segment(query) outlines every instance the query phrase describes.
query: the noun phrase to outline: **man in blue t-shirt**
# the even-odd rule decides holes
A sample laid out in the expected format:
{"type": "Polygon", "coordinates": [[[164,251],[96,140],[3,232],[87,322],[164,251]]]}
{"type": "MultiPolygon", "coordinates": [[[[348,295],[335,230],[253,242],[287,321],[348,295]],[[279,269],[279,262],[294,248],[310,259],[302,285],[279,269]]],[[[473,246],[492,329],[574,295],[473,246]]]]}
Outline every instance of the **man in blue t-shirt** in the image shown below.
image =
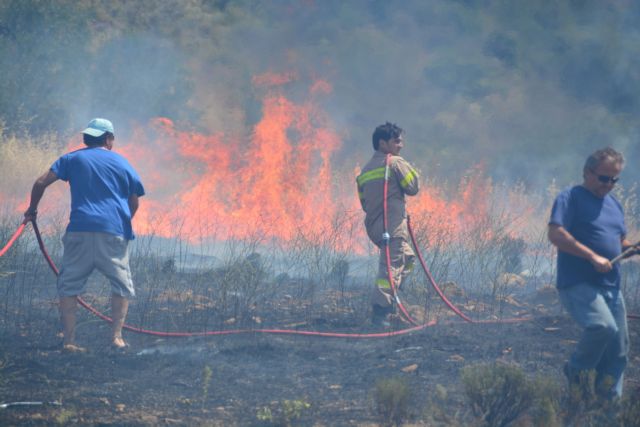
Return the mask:
{"type": "Polygon", "coordinates": [[[70,183],[71,205],[70,220],[63,238],[64,248],[63,260],[57,284],[64,335],[63,350],[71,352],[85,351],[75,344],[75,334],[77,298],[84,291],[88,277],[94,269],[99,269],[110,281],[112,290],[111,307],[113,317],[111,344],[115,349],[125,349],[127,345],[122,336],[122,329],[128,309],[128,298],[135,295],[129,264],[128,244],[134,237],[131,221],[138,208],[138,198],[144,195],[144,188],[138,175],[125,158],[113,151],[114,131],[112,123],[105,119],[97,118],[92,120],[83,132],[83,140],[87,147],[61,156],[33,185],[30,205],[24,215],[26,220],[36,220],[37,207],[47,187],[59,179],[70,183]]]}
{"type": "MultiPolygon", "coordinates": [[[[633,246],[626,238],[627,233],[622,205],[610,193],[618,179],[624,165],[624,157],[618,152],[608,147],[595,152],[588,157],[583,170],[583,184],[561,191],[554,202],[548,227],[548,239],[558,248],[557,287],[562,304],[575,321],[584,329],[583,334],[564,370],[571,385],[579,384],[589,378],[588,371],[596,371],[595,386],[600,395],[609,398],[620,397],[622,393],[623,373],[626,366],[629,343],[624,300],[620,288],[620,271],[618,263],[613,264],[609,261],[633,246]]],[[[629,255],[638,253],[635,246],[629,255]]]]}

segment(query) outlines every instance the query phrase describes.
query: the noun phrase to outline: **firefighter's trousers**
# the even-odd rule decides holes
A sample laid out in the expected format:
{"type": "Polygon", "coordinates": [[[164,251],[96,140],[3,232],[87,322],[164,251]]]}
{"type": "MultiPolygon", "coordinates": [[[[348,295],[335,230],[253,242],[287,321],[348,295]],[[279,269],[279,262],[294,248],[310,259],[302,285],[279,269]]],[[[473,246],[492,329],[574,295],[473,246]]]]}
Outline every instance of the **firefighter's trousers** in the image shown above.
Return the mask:
{"type": "MultiPolygon", "coordinates": [[[[408,242],[406,236],[392,237],[389,241],[390,260],[392,277],[395,288],[398,290],[404,278],[412,271],[414,266],[415,254],[412,248],[408,242]]],[[[393,303],[393,299],[392,290],[387,270],[386,246],[380,242],[377,246],[380,250],[379,264],[378,273],[375,286],[372,292],[371,301],[372,305],[377,305],[383,307],[390,307],[393,303]]]]}

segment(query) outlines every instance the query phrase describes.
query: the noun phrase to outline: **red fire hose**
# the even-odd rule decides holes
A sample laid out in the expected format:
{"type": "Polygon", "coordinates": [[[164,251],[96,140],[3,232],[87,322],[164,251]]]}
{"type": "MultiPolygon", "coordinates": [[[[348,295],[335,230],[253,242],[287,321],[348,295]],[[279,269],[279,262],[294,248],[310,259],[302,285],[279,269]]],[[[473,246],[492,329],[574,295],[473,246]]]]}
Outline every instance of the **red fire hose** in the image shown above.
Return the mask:
{"type": "Polygon", "coordinates": [[[4,256],[4,255],[15,242],[22,233],[24,229],[25,225],[25,222],[23,222],[9,240],[7,244],[0,250],[0,257],[4,256]]]}
{"type": "MultiPolygon", "coordinates": [[[[150,330],[133,326],[127,324],[123,325],[124,329],[134,332],[149,335],[165,337],[182,337],[213,336],[256,333],[290,335],[317,336],[322,337],[345,338],[357,338],[361,339],[372,338],[385,338],[407,334],[421,330],[436,324],[435,320],[423,324],[399,330],[376,333],[343,333],[293,330],[283,329],[241,329],[195,332],[180,332],[158,331],[150,330]]],[[[49,255],[45,246],[36,222],[31,221],[38,243],[40,249],[45,259],[53,272],[57,277],[59,271],[49,255]]],[[[111,318],[105,315],[93,307],[78,296],[77,300],[80,305],[96,316],[108,322],[112,322],[111,318]]],[[[0,251],[0,256],[4,255],[20,236],[24,230],[26,221],[18,227],[18,228],[7,244],[0,251]]]]}
{"type": "Polygon", "coordinates": [[[391,267],[390,248],[390,235],[388,231],[388,195],[389,169],[390,154],[387,154],[385,161],[385,169],[383,189],[383,230],[382,243],[385,248],[387,271],[388,278],[393,297],[397,304],[402,314],[406,319],[409,322],[414,325],[418,325],[418,322],[415,321],[408,312],[400,300],[393,278],[391,267]]]}
{"type": "MultiPolygon", "coordinates": [[[[400,300],[393,278],[391,267],[389,242],[390,238],[388,231],[388,207],[387,203],[388,197],[388,189],[390,164],[389,164],[391,155],[387,154],[385,161],[385,169],[383,189],[383,243],[385,247],[388,278],[394,298],[401,312],[409,323],[416,325],[418,324],[410,315],[405,308],[400,300]]],[[[409,216],[407,216],[407,224],[412,243],[421,265],[431,285],[445,305],[465,321],[473,323],[475,322],[463,313],[448,300],[433,278],[424,260],[415,238],[409,216]]],[[[520,319],[509,319],[509,321],[520,321],[520,319]]]]}
{"type": "MultiPolygon", "coordinates": [[[[132,332],[164,337],[181,337],[212,336],[256,333],[312,336],[342,338],[384,338],[408,334],[434,325],[438,322],[434,320],[420,324],[412,319],[401,303],[390,275],[390,282],[394,294],[394,298],[400,307],[403,314],[414,326],[399,330],[377,333],[342,333],[280,329],[244,329],[192,332],[175,332],[150,330],[125,324],[123,328],[132,332]]],[[[432,286],[446,305],[467,322],[476,323],[512,323],[530,320],[529,318],[517,318],[511,319],[475,321],[469,318],[459,311],[444,295],[430,273],[416,243],[415,236],[408,220],[410,235],[422,266],[432,286]]],[[[49,255],[46,249],[36,222],[31,221],[41,252],[54,274],[58,275],[59,271],[49,255]]],[[[0,251],[0,258],[6,253],[23,233],[26,224],[26,220],[18,228],[6,244],[0,251]]],[[[96,316],[108,322],[112,322],[112,319],[94,308],[78,296],[77,299],[80,305],[96,316]]],[[[390,260],[389,249],[387,244],[387,266],[390,273],[390,260]]],[[[626,316],[631,319],[640,319],[639,315],[631,315],[626,316]]],[[[385,181],[385,197],[387,192],[385,181]]]]}

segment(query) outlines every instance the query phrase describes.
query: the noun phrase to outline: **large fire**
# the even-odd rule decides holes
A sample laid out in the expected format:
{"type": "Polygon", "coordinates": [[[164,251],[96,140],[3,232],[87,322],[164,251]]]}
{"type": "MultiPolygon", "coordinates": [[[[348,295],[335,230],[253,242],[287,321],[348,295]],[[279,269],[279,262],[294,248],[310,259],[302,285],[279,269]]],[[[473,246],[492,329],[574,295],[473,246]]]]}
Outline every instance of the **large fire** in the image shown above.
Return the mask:
{"type": "MultiPolygon", "coordinates": [[[[351,221],[347,228],[358,232],[344,238],[359,240],[355,243],[334,239],[335,248],[361,251],[366,240],[362,225],[363,214],[360,210],[355,189],[355,171],[341,172],[332,167],[332,158],[340,153],[341,138],[315,100],[317,95],[331,93],[331,85],[325,81],[316,81],[309,88],[309,101],[297,103],[285,97],[280,89],[282,85],[298,77],[294,74],[267,74],[254,77],[254,84],[265,90],[262,106],[262,117],[247,136],[217,134],[209,135],[178,130],[170,119],[159,118],[135,131],[131,141],[116,140],[116,150],[124,155],[139,172],[147,190],[134,224],[138,234],[152,234],[165,237],[177,237],[196,242],[206,239],[220,240],[249,237],[288,242],[300,235],[317,236],[344,232],[335,228],[336,224],[351,221]]],[[[481,223],[490,214],[489,197],[493,187],[480,171],[475,171],[467,178],[462,180],[456,195],[446,198],[443,189],[431,183],[423,182],[423,188],[417,197],[409,198],[408,209],[420,226],[428,227],[428,232],[453,237],[471,224],[481,223]]]]}
{"type": "MultiPolygon", "coordinates": [[[[192,237],[240,238],[255,234],[284,241],[290,240],[301,228],[315,230],[328,230],[338,213],[338,207],[352,210],[356,207],[353,197],[347,199],[332,177],[331,158],[340,147],[340,139],[323,113],[311,102],[296,104],[276,91],[270,91],[263,100],[263,117],[255,126],[248,140],[221,134],[208,136],[197,133],[179,131],[169,119],[156,119],[152,125],[154,132],[138,130],[133,142],[119,150],[139,169],[148,192],[136,221],[138,233],[154,233],[164,236],[175,236],[178,223],[182,232],[192,237]]],[[[257,79],[262,85],[267,76],[257,79]]]]}

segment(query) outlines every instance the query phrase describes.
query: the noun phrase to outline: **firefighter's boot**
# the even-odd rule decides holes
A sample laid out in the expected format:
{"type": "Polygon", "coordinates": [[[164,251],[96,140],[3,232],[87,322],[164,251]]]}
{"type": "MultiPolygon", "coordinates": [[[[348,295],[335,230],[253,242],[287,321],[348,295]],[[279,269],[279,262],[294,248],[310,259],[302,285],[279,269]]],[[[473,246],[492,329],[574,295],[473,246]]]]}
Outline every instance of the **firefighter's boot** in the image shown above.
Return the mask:
{"type": "Polygon", "coordinates": [[[372,306],[372,318],[371,318],[373,326],[383,327],[387,328],[391,326],[389,319],[389,315],[395,312],[393,305],[387,307],[383,307],[374,303],[372,306]]]}

